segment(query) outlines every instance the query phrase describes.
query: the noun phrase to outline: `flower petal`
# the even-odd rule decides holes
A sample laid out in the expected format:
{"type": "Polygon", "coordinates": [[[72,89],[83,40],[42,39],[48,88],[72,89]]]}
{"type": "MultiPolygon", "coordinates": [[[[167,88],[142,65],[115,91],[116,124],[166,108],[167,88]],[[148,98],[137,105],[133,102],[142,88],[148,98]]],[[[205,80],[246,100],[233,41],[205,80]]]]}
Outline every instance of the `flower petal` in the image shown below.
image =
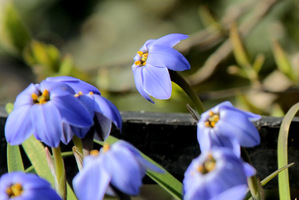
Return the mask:
{"type": "Polygon", "coordinates": [[[260,142],[260,136],[258,131],[254,125],[249,120],[246,115],[237,111],[227,110],[223,111],[221,111],[220,114],[221,119],[216,125],[219,130],[222,134],[232,138],[236,138],[240,144],[241,146],[248,147],[252,147],[258,145],[260,142]]]}
{"type": "Polygon", "coordinates": [[[172,87],[169,72],[167,68],[161,68],[155,67],[149,64],[145,65],[147,66],[142,67],[142,71],[144,82],[144,91],[150,95],[158,99],[168,99],[171,97],[172,87]]]}
{"type": "Polygon", "coordinates": [[[31,111],[31,105],[27,105],[29,106],[23,106],[18,109],[14,109],[8,116],[5,126],[5,135],[7,142],[11,144],[12,145],[19,145],[27,139],[33,132],[34,131],[31,120],[28,116],[31,111]]]}
{"type": "Polygon", "coordinates": [[[92,117],[90,113],[82,103],[75,97],[68,95],[66,96],[61,96],[57,98],[52,98],[50,101],[55,103],[55,105],[59,110],[60,111],[62,120],[63,120],[74,126],[83,127],[87,127],[92,125],[93,123],[92,117]]]}
{"type": "Polygon", "coordinates": [[[187,35],[175,33],[171,34],[169,34],[162,37],[153,41],[152,41],[150,45],[159,45],[163,46],[172,47],[178,43],[182,40],[186,39],[190,36],[187,35]]]}
{"type": "Polygon", "coordinates": [[[158,45],[152,45],[150,48],[150,52],[148,55],[147,63],[157,67],[161,67],[165,66],[169,69],[176,71],[182,71],[190,69],[190,65],[188,61],[181,53],[176,50],[172,48],[158,45]]]}
{"type": "Polygon", "coordinates": [[[45,80],[55,82],[60,82],[64,83],[68,85],[73,89],[74,89],[75,93],[77,93],[80,91],[84,93],[82,94],[86,94],[90,92],[91,92],[95,93],[100,94],[100,91],[95,87],[94,86],[79,79],[67,76],[61,76],[57,77],[49,77],[45,80]]]}
{"type": "Polygon", "coordinates": [[[17,109],[22,106],[29,105],[33,105],[33,103],[34,103],[31,95],[34,93],[37,94],[39,94],[39,91],[34,84],[30,84],[27,88],[20,93],[17,97],[14,104],[14,109],[17,109]]]}
{"type": "Polygon", "coordinates": [[[36,104],[32,106],[32,110],[30,113],[31,119],[34,123],[33,124],[35,130],[34,133],[35,137],[43,142],[49,146],[53,147],[57,147],[59,145],[62,132],[62,123],[60,114],[58,110],[52,103],[49,102],[42,105],[36,104]]]}
{"type": "Polygon", "coordinates": [[[94,122],[95,132],[94,138],[100,141],[105,141],[107,138],[111,130],[112,125],[112,121],[100,113],[96,113],[95,116],[94,122]]]}
{"type": "Polygon", "coordinates": [[[142,67],[137,66],[133,65],[132,68],[132,69],[134,76],[135,85],[139,93],[146,99],[152,103],[154,103],[154,101],[152,101],[148,94],[144,91],[144,85],[143,87],[144,83],[143,83],[144,81],[142,75],[142,67]]]}
{"type": "Polygon", "coordinates": [[[244,198],[247,192],[248,188],[246,184],[242,184],[244,185],[238,185],[227,190],[212,198],[210,199],[213,200],[226,200],[230,199],[239,200],[245,199],[244,198]]]}
{"type": "Polygon", "coordinates": [[[109,171],[109,174],[113,174],[111,180],[111,184],[118,189],[123,192],[130,195],[137,195],[139,192],[139,187],[141,186],[142,182],[142,178],[145,174],[145,169],[141,168],[138,163],[133,156],[129,153],[127,149],[122,148],[122,149],[112,149],[105,153],[106,154],[104,165],[106,170],[109,171]]]}
{"type": "Polygon", "coordinates": [[[103,97],[99,95],[93,95],[96,103],[95,107],[95,111],[100,113],[102,114],[109,119],[114,122],[115,125],[121,130],[122,122],[121,116],[118,110],[115,105],[110,102],[110,101],[103,97]]]}
{"type": "Polygon", "coordinates": [[[85,165],[84,166],[82,170],[74,177],[73,181],[73,185],[74,191],[79,200],[102,200],[104,197],[105,193],[110,181],[111,177],[104,169],[105,168],[101,167],[104,163],[102,163],[95,161],[95,162],[85,165]]]}

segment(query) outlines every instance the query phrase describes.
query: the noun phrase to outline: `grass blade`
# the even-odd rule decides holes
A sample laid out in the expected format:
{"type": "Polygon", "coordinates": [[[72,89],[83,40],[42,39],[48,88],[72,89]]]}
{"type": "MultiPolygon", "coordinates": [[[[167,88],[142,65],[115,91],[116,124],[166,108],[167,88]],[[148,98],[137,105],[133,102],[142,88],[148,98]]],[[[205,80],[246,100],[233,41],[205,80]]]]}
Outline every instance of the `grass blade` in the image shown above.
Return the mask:
{"type": "MultiPolygon", "coordinates": [[[[278,142],[277,150],[278,158],[278,168],[282,168],[288,164],[288,137],[290,125],[292,120],[299,109],[299,103],[296,103],[296,104],[292,106],[285,116],[283,120],[279,131],[278,142]]],[[[285,169],[285,170],[279,173],[278,175],[279,191],[280,199],[283,200],[290,200],[290,195],[289,176],[288,169],[285,169]]]]}
{"type": "Polygon", "coordinates": [[[20,171],[24,171],[24,167],[20,151],[19,146],[15,145],[13,145],[7,144],[7,164],[8,172],[20,171]]]}

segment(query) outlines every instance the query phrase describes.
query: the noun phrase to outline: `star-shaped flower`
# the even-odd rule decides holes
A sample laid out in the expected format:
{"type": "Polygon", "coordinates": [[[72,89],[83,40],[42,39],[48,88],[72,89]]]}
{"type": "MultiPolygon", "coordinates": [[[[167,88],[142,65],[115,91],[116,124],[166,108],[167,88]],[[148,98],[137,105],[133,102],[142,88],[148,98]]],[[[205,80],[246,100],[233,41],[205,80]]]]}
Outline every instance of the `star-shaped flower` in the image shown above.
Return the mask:
{"type": "Polygon", "coordinates": [[[230,150],[223,148],[221,149],[214,149],[210,151],[202,153],[201,155],[192,161],[192,162],[186,170],[184,180],[183,179],[184,200],[195,200],[199,199],[210,200],[225,200],[230,199],[239,200],[243,199],[246,194],[248,189],[247,182],[247,178],[254,175],[256,171],[253,167],[246,163],[245,163],[230,150]]]}
{"type": "Polygon", "coordinates": [[[22,172],[13,172],[2,175],[0,179],[0,200],[9,200],[13,199],[22,200],[31,200],[35,199],[44,200],[62,200],[59,196],[51,187],[50,183],[34,174],[26,174],[22,172]]]}
{"type": "Polygon", "coordinates": [[[92,118],[86,106],[74,96],[74,90],[67,85],[59,82],[42,81],[40,84],[31,84],[22,92],[18,95],[14,104],[14,108],[8,117],[5,126],[5,136],[7,141],[12,145],[19,145],[32,134],[47,145],[53,147],[57,147],[61,141],[66,144],[69,142],[73,135],[64,129],[64,124],[68,124],[77,127],[90,127],[93,123],[92,118]]]}
{"type": "Polygon", "coordinates": [[[134,63],[132,67],[136,87],[139,92],[144,98],[153,103],[154,103],[149,96],[159,99],[169,99],[171,95],[172,89],[171,81],[168,69],[176,71],[182,71],[190,69],[190,65],[186,58],[180,53],[172,47],[189,36],[181,34],[170,34],[165,36],[158,39],[152,39],[147,41],[139,50],[134,58],[134,63]]]}
{"type": "Polygon", "coordinates": [[[83,138],[90,129],[94,128],[96,134],[95,135],[96,139],[104,141],[110,133],[112,121],[120,130],[121,129],[122,123],[121,116],[118,110],[115,105],[113,105],[110,101],[103,97],[98,89],[92,85],[76,78],[64,76],[58,77],[50,77],[45,80],[49,81],[58,82],[69,85],[75,92],[75,97],[79,99],[86,107],[89,111],[92,118],[94,122],[92,126],[88,127],[77,127],[73,126],[69,127],[74,134],[81,138],[83,138]]]}
{"type": "Polygon", "coordinates": [[[203,113],[197,125],[197,136],[200,147],[202,152],[209,151],[213,147],[226,147],[231,149],[237,154],[235,155],[240,155],[240,146],[247,147],[252,147],[258,145],[260,142],[260,136],[258,131],[252,122],[261,119],[260,115],[255,114],[237,109],[229,102],[224,102],[220,104],[203,113]]]}
{"type": "Polygon", "coordinates": [[[96,151],[92,151],[90,156],[85,157],[83,161],[83,167],[73,180],[73,184],[74,190],[79,200],[102,200],[106,192],[111,195],[114,195],[114,188],[127,195],[137,195],[139,192],[139,188],[142,184],[142,179],[145,175],[146,170],[151,170],[159,172],[162,172],[162,170],[144,159],[134,147],[125,141],[119,141],[112,145],[104,144],[104,146],[100,152],[96,151]]]}

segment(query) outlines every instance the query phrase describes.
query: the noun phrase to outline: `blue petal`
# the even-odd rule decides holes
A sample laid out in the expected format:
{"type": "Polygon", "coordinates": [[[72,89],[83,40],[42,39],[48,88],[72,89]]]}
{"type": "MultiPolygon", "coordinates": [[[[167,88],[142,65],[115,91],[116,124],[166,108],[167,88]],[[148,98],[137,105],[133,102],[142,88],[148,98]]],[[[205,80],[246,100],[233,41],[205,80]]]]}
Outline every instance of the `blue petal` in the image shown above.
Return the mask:
{"type": "MultiPolygon", "coordinates": [[[[20,197],[21,198],[20,199],[25,200],[31,200],[35,199],[42,200],[62,200],[60,196],[52,189],[48,188],[41,188],[43,189],[33,190],[25,190],[20,197]]],[[[19,198],[15,198],[18,199],[19,199],[19,198]]]]}
{"type": "Polygon", "coordinates": [[[255,175],[256,173],[256,169],[249,164],[244,162],[243,164],[245,173],[247,177],[250,177],[255,175]]]}
{"type": "Polygon", "coordinates": [[[248,188],[246,184],[242,184],[244,185],[238,185],[227,190],[223,192],[218,195],[217,195],[210,199],[213,200],[226,200],[231,199],[236,200],[240,200],[244,199],[245,196],[248,190],[248,188]]]}
{"type": "Polygon", "coordinates": [[[48,102],[42,105],[36,104],[32,106],[32,110],[30,114],[31,118],[31,119],[34,123],[33,124],[35,130],[34,134],[36,138],[40,140],[46,144],[51,147],[56,147],[59,145],[62,132],[62,122],[60,114],[58,110],[52,103],[48,102]]]}
{"type": "Polygon", "coordinates": [[[104,169],[103,167],[102,167],[104,163],[102,163],[95,161],[95,162],[84,165],[83,169],[74,177],[73,181],[73,185],[74,191],[79,200],[102,200],[104,197],[105,193],[110,181],[111,177],[104,169]]]}
{"type": "Polygon", "coordinates": [[[25,141],[33,132],[33,128],[31,120],[28,116],[31,111],[31,107],[30,105],[28,106],[23,106],[16,110],[13,110],[9,115],[6,122],[5,127],[5,136],[7,141],[12,145],[18,145],[25,141]]]}
{"type": "Polygon", "coordinates": [[[155,67],[149,64],[145,65],[147,66],[142,67],[142,71],[144,82],[144,91],[150,95],[158,99],[168,99],[171,97],[172,87],[169,72],[167,68],[161,68],[155,67]]]}
{"type": "Polygon", "coordinates": [[[60,82],[64,83],[68,85],[72,88],[73,88],[76,93],[80,92],[79,91],[83,92],[83,94],[87,94],[87,93],[91,92],[95,93],[100,94],[100,91],[94,86],[79,79],[67,76],[60,76],[58,77],[49,77],[46,79],[47,81],[60,82]]]}
{"type": "Polygon", "coordinates": [[[186,39],[190,36],[187,35],[175,33],[171,34],[169,34],[153,41],[150,45],[159,45],[163,46],[172,47],[178,43],[182,40],[186,39]]]}
{"type": "Polygon", "coordinates": [[[181,53],[176,50],[172,48],[158,45],[152,45],[150,48],[150,52],[148,55],[147,63],[157,67],[161,67],[165,66],[169,69],[176,71],[182,71],[190,69],[190,65],[188,61],[181,53]]]}
{"type": "Polygon", "coordinates": [[[96,113],[95,116],[96,116],[94,120],[95,132],[94,138],[100,141],[105,141],[109,135],[109,134],[111,130],[112,125],[112,121],[103,115],[99,113],[96,113]]]}
{"type": "Polygon", "coordinates": [[[102,114],[109,119],[114,122],[115,126],[116,125],[120,130],[122,126],[122,121],[121,116],[116,106],[110,102],[110,101],[103,97],[99,95],[93,95],[96,103],[96,107],[95,111],[100,113],[102,114]]]}
{"type": "Polygon", "coordinates": [[[62,133],[60,139],[64,144],[68,144],[72,138],[73,138],[74,134],[72,130],[70,125],[65,123],[62,123],[63,132],[62,133]]]}
{"type": "Polygon", "coordinates": [[[219,130],[222,134],[232,138],[236,138],[240,144],[241,146],[248,147],[252,147],[258,145],[260,142],[260,136],[258,131],[254,125],[248,120],[247,116],[239,112],[237,112],[229,110],[227,111],[225,110],[220,113],[220,118],[221,118],[216,125],[219,130]]]}
{"type": "Polygon", "coordinates": [[[139,93],[146,99],[152,103],[154,103],[149,96],[144,90],[144,83],[143,83],[144,81],[142,75],[142,67],[139,67],[134,65],[133,64],[132,69],[134,76],[135,85],[139,93]]]}
{"type": "Polygon", "coordinates": [[[69,123],[69,124],[80,127],[87,127],[92,125],[93,123],[92,117],[90,113],[82,103],[75,97],[68,95],[66,96],[62,96],[55,98],[53,98],[49,101],[54,103],[55,105],[59,110],[60,111],[62,120],[69,123]]]}
{"type": "Polygon", "coordinates": [[[201,151],[202,152],[206,152],[210,150],[212,145],[211,144],[212,140],[211,142],[210,136],[211,132],[210,134],[210,129],[209,129],[202,124],[203,123],[198,123],[197,130],[197,137],[201,151]]]}
{"type": "Polygon", "coordinates": [[[66,84],[58,82],[44,81],[42,81],[38,86],[37,84],[37,88],[42,92],[45,90],[48,90],[50,95],[50,99],[54,98],[53,97],[69,95],[74,95],[75,93],[75,91],[70,87],[66,84]]]}
{"type": "Polygon", "coordinates": [[[146,160],[142,157],[140,153],[134,146],[127,142],[123,141],[118,141],[120,142],[115,143],[113,147],[116,149],[119,148],[125,148],[129,150],[138,161],[141,166],[147,170],[150,170],[161,173],[164,173],[164,171],[155,165],[146,160]]]}
{"type": "Polygon", "coordinates": [[[34,84],[30,84],[27,88],[20,93],[17,97],[14,104],[14,109],[17,109],[22,106],[29,105],[33,105],[34,103],[31,95],[34,93],[38,95],[39,93],[39,91],[34,84]]]}
{"type": "Polygon", "coordinates": [[[113,145],[111,150],[105,153],[106,155],[104,163],[105,167],[106,170],[109,171],[109,174],[112,174],[111,184],[118,189],[123,192],[130,195],[137,195],[139,192],[139,187],[140,187],[142,183],[142,179],[145,174],[145,170],[139,166],[138,162],[135,159],[128,151],[128,150],[123,148],[121,149],[113,149],[113,145]]]}

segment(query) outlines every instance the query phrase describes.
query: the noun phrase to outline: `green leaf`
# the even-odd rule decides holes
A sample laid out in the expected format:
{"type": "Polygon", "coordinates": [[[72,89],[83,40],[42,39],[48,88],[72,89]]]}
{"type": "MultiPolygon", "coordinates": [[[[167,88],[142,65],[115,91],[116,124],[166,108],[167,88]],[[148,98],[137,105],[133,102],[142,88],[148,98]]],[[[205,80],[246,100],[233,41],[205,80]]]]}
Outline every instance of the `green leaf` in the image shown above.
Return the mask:
{"type": "Polygon", "coordinates": [[[41,177],[45,179],[49,182],[50,182],[53,188],[55,187],[54,180],[49,167],[48,168],[48,163],[46,157],[44,147],[40,141],[36,140],[34,136],[32,134],[32,136],[22,143],[23,148],[25,152],[33,166],[37,174],[41,177]]]}
{"type": "Polygon", "coordinates": [[[8,114],[10,114],[12,111],[14,107],[13,103],[8,103],[5,105],[5,109],[8,114]]]}
{"type": "Polygon", "coordinates": [[[19,56],[21,55],[23,50],[28,43],[31,39],[30,33],[19,15],[12,2],[13,1],[2,1],[0,7],[0,40],[0,44],[4,46],[4,48],[14,54],[19,56]]]}
{"type": "Polygon", "coordinates": [[[77,200],[77,198],[69,184],[67,182],[67,200],[77,200]]]}
{"type": "MultiPolygon", "coordinates": [[[[285,116],[283,120],[279,131],[278,142],[277,150],[278,158],[278,168],[282,168],[288,164],[288,135],[291,122],[297,112],[298,112],[299,108],[299,103],[297,103],[291,107],[285,116]]],[[[290,200],[290,193],[289,178],[288,169],[283,170],[285,171],[280,172],[278,176],[279,190],[280,199],[283,200],[290,200]]]]}
{"type": "Polygon", "coordinates": [[[264,186],[277,175],[284,170],[287,169],[293,165],[295,164],[293,163],[291,163],[277,170],[269,175],[261,181],[261,185],[264,186]]]}
{"type": "Polygon", "coordinates": [[[292,66],[286,54],[282,48],[277,41],[273,41],[273,52],[274,56],[277,66],[281,72],[287,76],[290,80],[295,81],[296,79],[296,77],[292,66]]]}
{"type": "Polygon", "coordinates": [[[13,145],[7,144],[7,164],[8,172],[20,171],[24,171],[24,167],[21,155],[20,150],[18,145],[13,145]]]}
{"type": "MultiPolygon", "coordinates": [[[[183,194],[182,193],[182,183],[179,181],[168,172],[162,167],[150,158],[141,152],[140,152],[143,157],[150,162],[162,169],[166,173],[158,173],[150,171],[147,171],[147,175],[164,189],[171,195],[175,198],[178,199],[182,199],[183,194]]],[[[106,139],[105,143],[112,144],[118,141],[118,139],[112,136],[110,136],[106,139]]],[[[100,142],[95,140],[96,143],[103,145],[103,142],[100,142]]]]}
{"type": "Polygon", "coordinates": [[[242,42],[241,37],[238,31],[236,24],[232,24],[231,28],[230,29],[230,40],[232,44],[233,50],[233,52],[235,56],[237,62],[241,67],[245,68],[251,65],[249,60],[250,60],[247,52],[242,42]]]}

